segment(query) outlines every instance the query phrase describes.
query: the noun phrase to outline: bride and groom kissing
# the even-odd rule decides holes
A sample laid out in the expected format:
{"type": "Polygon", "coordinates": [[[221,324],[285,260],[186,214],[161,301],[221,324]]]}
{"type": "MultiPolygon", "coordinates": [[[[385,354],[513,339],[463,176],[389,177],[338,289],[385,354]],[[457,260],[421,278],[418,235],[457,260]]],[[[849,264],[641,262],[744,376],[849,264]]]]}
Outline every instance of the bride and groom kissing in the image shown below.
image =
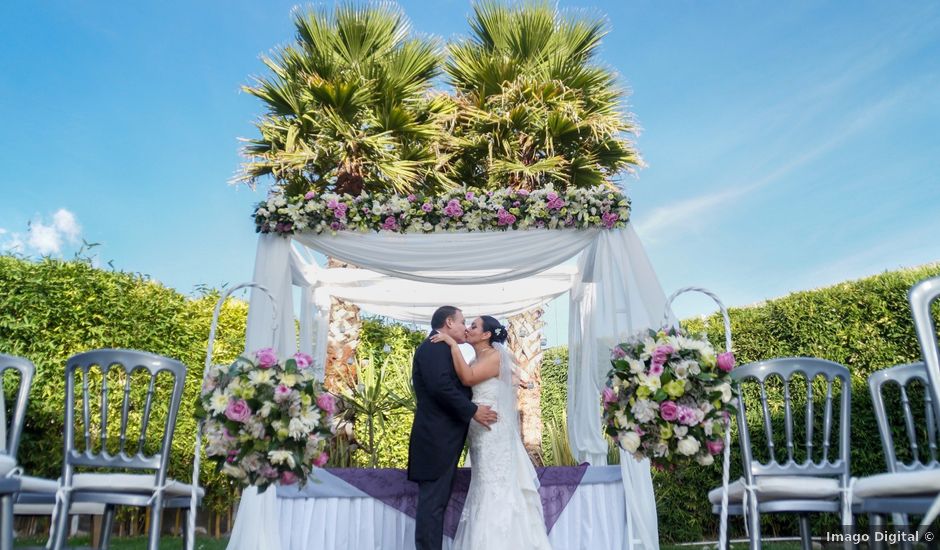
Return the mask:
{"type": "Polygon", "coordinates": [[[444,515],[465,441],[469,439],[471,481],[454,540],[453,550],[549,550],[536,474],[522,442],[518,424],[513,377],[514,359],[504,345],[508,332],[495,318],[488,316],[477,317],[467,328],[462,311],[452,306],[442,306],[435,311],[431,320],[432,331],[414,354],[412,378],[417,405],[409,443],[408,478],[419,485],[415,537],[416,550],[440,550],[442,546],[444,515]],[[476,357],[468,364],[459,348],[460,343],[471,344],[476,357]]]}

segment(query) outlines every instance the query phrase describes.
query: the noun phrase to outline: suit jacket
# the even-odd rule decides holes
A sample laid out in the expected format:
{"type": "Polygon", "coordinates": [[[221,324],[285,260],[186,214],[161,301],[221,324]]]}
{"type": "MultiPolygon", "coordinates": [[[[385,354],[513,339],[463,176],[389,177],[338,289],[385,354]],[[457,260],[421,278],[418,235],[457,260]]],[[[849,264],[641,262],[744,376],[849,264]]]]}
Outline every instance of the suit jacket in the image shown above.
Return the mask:
{"type": "Polygon", "coordinates": [[[432,331],[429,336],[417,349],[414,356],[412,378],[417,403],[410,437],[408,465],[408,479],[414,481],[428,481],[440,478],[448,468],[452,468],[456,465],[465,442],[470,422],[478,407],[471,401],[471,389],[461,384],[455,372],[450,347],[443,342],[433,343],[428,339],[437,331],[432,331]]]}

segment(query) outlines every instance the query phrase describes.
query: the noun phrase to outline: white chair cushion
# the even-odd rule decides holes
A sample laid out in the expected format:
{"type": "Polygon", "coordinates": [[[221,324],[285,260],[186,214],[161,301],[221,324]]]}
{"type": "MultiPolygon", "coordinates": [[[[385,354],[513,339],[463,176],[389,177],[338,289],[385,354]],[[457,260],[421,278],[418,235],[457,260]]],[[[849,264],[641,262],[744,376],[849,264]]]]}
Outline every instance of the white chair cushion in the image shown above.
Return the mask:
{"type": "MultiPolygon", "coordinates": [[[[155,487],[155,476],[148,474],[87,473],[82,473],[73,475],[72,482],[73,491],[96,491],[114,493],[152,494],[155,487]]],[[[181,483],[171,479],[166,479],[164,495],[169,497],[190,496],[191,492],[191,485],[181,483]]],[[[199,497],[204,496],[204,489],[200,487],[197,490],[199,497]]]]}
{"type": "MultiPolygon", "coordinates": [[[[840,494],[839,483],[836,479],[805,476],[759,476],[756,481],[758,502],[764,502],[774,500],[804,499],[819,500],[832,500],[838,498],[840,494]]],[[[729,504],[741,504],[745,489],[743,478],[729,484],[729,504]]],[[[708,493],[709,501],[713,504],[721,505],[722,487],[717,487],[708,493]]]]}
{"type": "MultiPolygon", "coordinates": [[[[14,504],[14,515],[34,515],[51,516],[55,504],[14,504]]],[[[70,507],[70,515],[103,515],[106,504],[82,502],[83,503],[73,503],[70,507]]]]}
{"type": "Polygon", "coordinates": [[[16,460],[12,457],[0,451],[0,476],[4,476],[11,471],[16,467],[16,460]]]}
{"type": "Polygon", "coordinates": [[[853,493],[853,501],[863,500],[864,498],[919,495],[923,494],[936,495],[940,490],[940,468],[920,471],[910,472],[884,473],[860,478],[855,482],[853,493]]]}

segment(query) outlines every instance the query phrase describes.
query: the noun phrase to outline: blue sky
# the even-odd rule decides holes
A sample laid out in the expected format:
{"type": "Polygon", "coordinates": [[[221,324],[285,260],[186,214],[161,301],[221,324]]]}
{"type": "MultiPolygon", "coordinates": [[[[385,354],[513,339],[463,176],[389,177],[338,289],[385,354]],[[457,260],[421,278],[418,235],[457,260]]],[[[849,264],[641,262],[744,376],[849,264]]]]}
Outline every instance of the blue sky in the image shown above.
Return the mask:
{"type": "MultiPolygon", "coordinates": [[[[742,305],[900,267],[940,260],[940,61],[940,4],[933,2],[565,2],[559,5],[606,15],[611,27],[601,55],[632,92],[629,103],[643,131],[637,144],[649,166],[623,182],[633,201],[635,223],[666,291],[692,284],[711,288],[730,305],[742,305]]],[[[292,38],[291,2],[264,1],[117,3],[11,1],[0,5],[0,28],[6,47],[0,51],[0,146],[4,168],[0,176],[0,248],[72,256],[81,238],[102,244],[94,252],[119,269],[147,274],[186,293],[199,284],[214,286],[250,279],[256,238],[249,214],[264,192],[226,185],[240,163],[237,137],[250,137],[262,105],[238,89],[263,70],[258,55],[292,38]]],[[[467,1],[402,1],[417,31],[447,38],[466,32],[467,1]]],[[[556,306],[549,311],[547,334],[553,343],[564,339],[566,312],[556,306]]],[[[676,308],[683,317],[712,310],[706,298],[683,298],[676,308]]]]}

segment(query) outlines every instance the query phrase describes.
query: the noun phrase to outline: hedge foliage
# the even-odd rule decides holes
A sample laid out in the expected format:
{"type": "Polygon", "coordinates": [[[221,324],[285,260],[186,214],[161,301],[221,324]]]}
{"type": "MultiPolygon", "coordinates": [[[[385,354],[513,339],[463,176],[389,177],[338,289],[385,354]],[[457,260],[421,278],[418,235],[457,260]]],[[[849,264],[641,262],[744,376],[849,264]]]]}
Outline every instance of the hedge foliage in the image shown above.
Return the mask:
{"type": "MultiPolygon", "coordinates": [[[[61,473],[63,441],[65,361],[74,354],[96,348],[121,348],[145,350],[180,360],[189,368],[171,456],[170,477],[187,482],[191,479],[195,428],[193,405],[200,387],[211,315],[219,294],[212,292],[192,300],[144,276],[96,269],[84,261],[63,261],[47,259],[34,262],[0,255],[0,352],[26,357],[36,365],[37,371],[32,388],[26,424],[19,454],[20,463],[30,475],[57,478],[61,473]]],[[[217,361],[231,361],[242,351],[247,307],[243,301],[230,301],[222,311],[216,346],[217,361]]],[[[207,489],[206,506],[217,511],[226,509],[233,500],[234,488],[226,478],[204,467],[200,481],[207,489]]],[[[119,410],[113,410],[108,424],[115,425],[119,416],[119,410]]]]}

